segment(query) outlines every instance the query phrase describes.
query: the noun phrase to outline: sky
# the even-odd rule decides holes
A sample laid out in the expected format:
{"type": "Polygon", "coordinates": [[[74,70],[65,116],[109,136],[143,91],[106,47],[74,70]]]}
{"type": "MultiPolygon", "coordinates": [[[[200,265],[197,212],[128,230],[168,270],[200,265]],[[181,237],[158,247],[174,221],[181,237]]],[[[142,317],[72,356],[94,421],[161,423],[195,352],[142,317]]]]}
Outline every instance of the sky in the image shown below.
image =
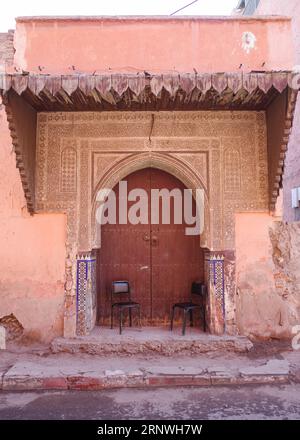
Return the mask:
{"type": "MultiPolygon", "coordinates": [[[[14,18],[20,16],[59,15],[169,15],[175,11],[193,0],[85,0],[81,1],[77,0],[52,0],[47,2],[42,0],[14,0],[6,1],[2,0],[4,4],[1,8],[0,17],[0,33],[15,28],[15,23],[14,18]]],[[[175,15],[229,15],[237,4],[239,0],[199,0],[194,4],[175,15]]]]}

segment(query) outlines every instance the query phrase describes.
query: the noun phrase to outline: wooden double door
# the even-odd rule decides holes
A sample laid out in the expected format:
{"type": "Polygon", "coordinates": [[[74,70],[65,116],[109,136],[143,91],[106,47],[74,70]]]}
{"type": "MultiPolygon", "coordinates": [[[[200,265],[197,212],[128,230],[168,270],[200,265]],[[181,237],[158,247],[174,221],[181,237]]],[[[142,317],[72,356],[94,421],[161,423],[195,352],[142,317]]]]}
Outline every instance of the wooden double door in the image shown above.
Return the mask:
{"type": "MultiPolygon", "coordinates": [[[[98,313],[100,322],[107,322],[110,315],[110,287],[113,280],[129,280],[131,288],[132,299],[140,303],[143,322],[153,325],[169,321],[171,307],[175,302],[188,301],[190,296],[191,283],[196,280],[203,280],[203,251],[200,247],[200,240],[199,235],[189,236],[185,234],[186,224],[174,224],[174,204],[171,197],[171,219],[170,224],[162,224],[162,209],[160,209],[159,224],[135,224],[118,224],[118,210],[117,211],[117,224],[107,224],[101,226],[101,248],[99,252],[98,279],[98,313]]],[[[151,190],[164,188],[169,190],[176,189],[183,191],[185,187],[183,183],[173,176],[163,171],[153,168],[147,168],[133,173],[126,177],[128,193],[135,188],[143,189],[148,197],[148,211],[150,220],[151,198],[151,190]]],[[[118,206],[120,194],[118,184],[114,189],[118,206]]],[[[136,202],[128,202],[128,211],[132,205],[136,202]]]]}

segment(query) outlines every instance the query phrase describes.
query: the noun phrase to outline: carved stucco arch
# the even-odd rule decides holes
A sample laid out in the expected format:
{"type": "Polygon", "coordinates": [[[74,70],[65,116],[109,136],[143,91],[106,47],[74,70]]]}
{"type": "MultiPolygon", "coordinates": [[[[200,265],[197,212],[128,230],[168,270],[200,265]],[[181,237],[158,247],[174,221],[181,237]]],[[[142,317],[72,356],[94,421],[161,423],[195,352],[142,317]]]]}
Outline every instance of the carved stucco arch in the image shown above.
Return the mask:
{"type": "Polygon", "coordinates": [[[95,249],[101,247],[99,235],[100,227],[96,222],[96,207],[97,209],[96,197],[99,190],[105,188],[111,189],[115,187],[119,181],[134,172],[143,169],[151,167],[167,172],[177,178],[188,188],[194,190],[198,188],[204,190],[204,195],[205,211],[204,216],[205,222],[204,227],[204,231],[200,238],[200,246],[204,248],[209,248],[210,237],[209,216],[210,211],[209,206],[209,201],[207,188],[202,179],[188,164],[169,154],[163,153],[146,152],[144,153],[139,153],[128,156],[112,166],[102,177],[96,185],[92,198],[91,222],[92,248],[95,249]]]}

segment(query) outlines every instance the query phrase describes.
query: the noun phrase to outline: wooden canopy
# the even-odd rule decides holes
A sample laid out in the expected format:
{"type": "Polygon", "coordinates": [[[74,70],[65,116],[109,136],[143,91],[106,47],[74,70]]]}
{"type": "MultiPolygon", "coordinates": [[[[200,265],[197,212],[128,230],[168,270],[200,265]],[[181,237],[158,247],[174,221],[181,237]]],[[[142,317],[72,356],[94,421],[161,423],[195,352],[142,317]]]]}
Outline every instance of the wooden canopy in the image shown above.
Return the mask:
{"type": "Polygon", "coordinates": [[[152,74],[144,72],[139,74],[75,74],[70,75],[4,74],[0,74],[0,92],[4,95],[12,91],[23,97],[36,111],[51,111],[143,110],[206,110],[213,109],[244,110],[265,110],[275,98],[293,82],[293,73],[286,72],[216,73],[217,74],[196,73],[176,74],[178,73],[152,74]]]}
{"type": "Polygon", "coordinates": [[[0,74],[0,90],[6,110],[13,143],[29,212],[34,212],[35,174],[35,154],[36,112],[45,111],[92,111],[143,110],[147,111],[204,110],[251,110],[255,111],[266,110],[267,118],[270,209],[274,211],[276,201],[282,181],[285,155],[291,130],[299,85],[298,81],[299,75],[288,72],[217,73],[213,74],[197,73],[178,74],[174,73],[152,74],[145,72],[139,74],[107,73],[100,74],[44,75],[25,73],[19,74],[0,74]]]}

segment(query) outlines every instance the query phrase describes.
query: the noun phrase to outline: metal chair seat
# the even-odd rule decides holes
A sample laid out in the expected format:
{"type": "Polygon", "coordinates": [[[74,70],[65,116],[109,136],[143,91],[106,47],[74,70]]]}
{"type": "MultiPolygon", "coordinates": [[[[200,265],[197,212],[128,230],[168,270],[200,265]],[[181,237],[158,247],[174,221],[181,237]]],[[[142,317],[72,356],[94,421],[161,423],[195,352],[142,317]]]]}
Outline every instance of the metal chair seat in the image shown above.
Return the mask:
{"type": "Polygon", "coordinates": [[[203,305],[193,303],[191,302],[185,302],[181,303],[176,303],[171,307],[176,308],[188,309],[201,308],[202,306],[203,305]]]}
{"type": "Polygon", "coordinates": [[[140,304],[136,302],[131,301],[125,302],[125,301],[123,302],[117,302],[112,304],[112,307],[118,306],[119,307],[124,307],[124,308],[140,306],[140,304]]]}
{"type": "Polygon", "coordinates": [[[130,328],[132,325],[132,310],[137,308],[139,316],[139,324],[141,327],[141,309],[139,303],[131,300],[130,290],[130,286],[128,281],[113,281],[111,289],[111,330],[113,327],[113,321],[114,309],[117,309],[119,317],[119,333],[122,334],[123,310],[129,310],[129,322],[130,328]],[[127,301],[123,301],[113,302],[113,296],[117,296],[121,297],[126,294],[127,301]]]}
{"type": "Polygon", "coordinates": [[[185,335],[186,327],[187,313],[190,317],[190,326],[193,327],[193,310],[200,310],[202,316],[204,333],[206,331],[205,312],[205,304],[206,288],[204,284],[200,282],[193,282],[191,290],[191,300],[189,301],[178,303],[173,304],[171,314],[171,321],[170,330],[173,331],[173,324],[174,316],[176,308],[183,310],[183,314],[182,335],[185,335]],[[192,295],[198,295],[201,299],[201,304],[197,304],[192,301],[192,295]]]}

